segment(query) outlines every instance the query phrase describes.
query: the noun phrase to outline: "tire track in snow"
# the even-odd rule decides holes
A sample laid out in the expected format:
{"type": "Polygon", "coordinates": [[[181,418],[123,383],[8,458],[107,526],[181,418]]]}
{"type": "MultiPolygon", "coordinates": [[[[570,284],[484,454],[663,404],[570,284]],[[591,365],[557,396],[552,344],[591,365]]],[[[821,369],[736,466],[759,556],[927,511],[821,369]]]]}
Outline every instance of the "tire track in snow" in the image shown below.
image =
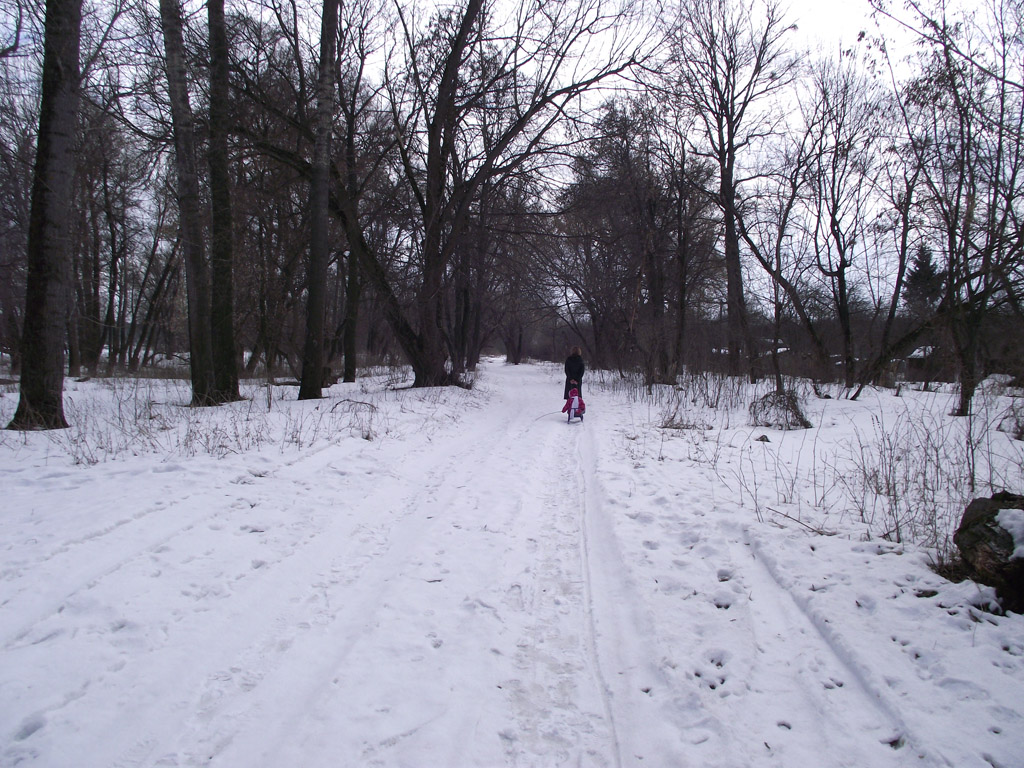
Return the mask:
{"type": "Polygon", "coordinates": [[[614,502],[603,487],[598,469],[598,448],[588,434],[582,436],[578,448],[583,504],[581,515],[581,546],[585,552],[589,618],[597,675],[615,735],[615,764],[619,766],[649,764],[651,760],[671,760],[674,767],[681,768],[690,765],[681,737],[685,724],[680,712],[686,712],[687,693],[664,671],[664,658],[655,644],[655,629],[618,536],[614,519],[614,502]]]}
{"type": "MultiPolygon", "coordinates": [[[[185,754],[198,765],[215,756],[229,764],[288,764],[267,761],[270,755],[253,755],[248,762],[226,757],[245,744],[244,734],[252,732],[252,744],[266,743],[266,730],[279,734],[271,742],[287,745],[302,728],[308,712],[335,693],[337,673],[353,650],[374,633],[389,590],[395,589],[416,548],[439,519],[429,510],[450,504],[460,488],[446,484],[454,471],[505,433],[488,429],[472,436],[457,455],[431,451],[421,444],[408,451],[410,461],[358,503],[359,513],[351,515],[354,525],[346,531],[330,525],[297,548],[288,558],[292,574],[286,579],[276,578],[281,594],[277,616],[257,639],[245,638],[241,648],[230,644],[223,664],[209,674],[198,699],[206,704],[185,724],[183,737],[171,749],[171,754],[185,754]],[[271,714],[284,698],[293,704],[290,711],[271,714]]],[[[251,614],[251,606],[237,611],[240,618],[251,614]]]]}
{"type": "MultiPolygon", "coordinates": [[[[835,727],[825,729],[841,733],[847,728],[860,738],[868,734],[874,746],[883,745],[888,748],[860,758],[851,757],[848,765],[857,766],[868,760],[874,765],[912,763],[916,765],[949,765],[920,747],[921,740],[915,737],[885,692],[872,682],[870,668],[856,658],[854,650],[847,647],[829,627],[827,618],[817,615],[803,596],[789,588],[781,577],[779,563],[747,527],[743,529],[744,542],[749,546],[754,564],[752,570],[757,576],[759,601],[753,600],[755,620],[766,638],[766,645],[774,645],[775,655],[785,654],[785,638],[795,632],[809,639],[825,663],[819,666],[801,665],[796,674],[810,696],[816,718],[835,727]],[[856,705],[845,705],[832,699],[841,699],[844,694],[857,697],[856,705]],[[840,670],[838,677],[827,677],[822,683],[820,669],[840,670]],[[853,725],[849,723],[851,711],[860,721],[853,725]],[[874,712],[872,717],[864,712],[874,712]]],[[[840,746],[840,751],[853,756],[864,750],[864,738],[840,746]]]]}
{"type": "MultiPolygon", "coordinates": [[[[101,528],[94,529],[62,544],[31,561],[19,563],[18,569],[40,572],[34,581],[49,585],[48,594],[29,593],[15,594],[4,601],[3,608],[22,615],[30,613],[32,618],[9,631],[1,641],[5,650],[11,650],[24,643],[32,643],[39,639],[28,637],[38,625],[58,614],[73,599],[152,550],[165,545],[175,537],[187,533],[217,517],[220,511],[187,515],[191,500],[190,496],[152,503],[142,512],[101,528]],[[139,523],[151,524],[150,517],[161,516],[168,524],[155,526],[156,532],[146,531],[144,543],[131,542],[127,545],[131,554],[125,557],[123,539],[131,539],[131,530],[139,523]],[[184,508],[187,521],[183,525],[175,511],[184,508]],[[84,569],[74,570],[67,563],[89,563],[84,569]],[[92,551],[89,557],[83,557],[78,550],[85,547],[92,551]],[[22,602],[32,605],[31,609],[23,606],[22,602]]],[[[83,513],[89,515],[88,507],[83,513]]]]}
{"type": "Polygon", "coordinates": [[[749,543],[749,537],[729,523],[719,523],[714,527],[725,543],[724,555],[729,565],[721,577],[733,591],[722,590],[715,599],[724,607],[723,614],[736,614],[748,628],[750,642],[740,642],[741,634],[708,655],[703,681],[712,680],[706,698],[708,707],[726,725],[737,715],[754,724],[754,733],[731,735],[746,762],[753,764],[774,759],[800,765],[826,754],[830,765],[854,768],[865,765],[892,766],[907,764],[906,755],[893,751],[888,742],[898,743],[899,728],[860,685],[849,668],[795,605],[789,593],[779,587],[749,543]]]}
{"type": "Polygon", "coordinates": [[[576,441],[577,470],[576,474],[577,496],[580,500],[578,512],[579,536],[586,606],[587,628],[587,647],[590,655],[594,678],[599,689],[606,718],[611,732],[614,764],[618,768],[622,767],[621,744],[612,703],[612,693],[605,676],[598,647],[598,635],[595,605],[593,567],[591,560],[590,522],[589,514],[600,514],[594,489],[596,475],[589,451],[593,450],[592,443],[587,441],[587,459],[581,444],[587,436],[581,429],[576,441]]]}
{"type": "MultiPolygon", "coordinates": [[[[436,523],[422,530],[407,559],[416,564],[436,558],[434,587],[397,578],[379,594],[371,628],[341,653],[323,652],[330,661],[317,665],[314,679],[291,680],[292,696],[303,701],[302,716],[279,729],[278,747],[266,753],[244,749],[252,741],[241,731],[219,759],[225,764],[291,764],[299,759],[326,762],[335,754],[357,755],[366,766],[418,764],[426,754],[435,765],[615,765],[602,691],[596,682],[580,552],[582,510],[573,474],[564,467],[574,452],[559,418],[543,423],[529,415],[549,396],[546,388],[513,388],[476,422],[486,439],[458,448],[442,496],[421,499],[420,504],[436,523]],[[366,671],[366,662],[379,656],[395,659],[393,669],[366,671]],[[337,711],[340,692],[345,691],[344,714],[337,711]],[[463,666],[475,679],[467,680],[459,670],[463,666]],[[468,549],[475,557],[459,557],[468,549]]],[[[359,581],[374,582],[366,572],[359,581]]]]}
{"type": "Polygon", "coordinates": [[[549,468],[538,491],[524,494],[524,507],[534,507],[540,512],[528,517],[531,564],[513,579],[516,586],[524,585],[517,609],[526,615],[523,630],[516,642],[515,668],[518,675],[502,684],[508,693],[515,725],[502,733],[510,766],[580,765],[617,767],[617,740],[595,654],[585,558],[582,548],[583,496],[578,459],[578,442],[582,430],[580,425],[567,426],[560,418],[531,428],[543,441],[543,464],[549,468]]]}
{"type": "MultiPolygon", "coordinates": [[[[341,484],[327,480],[318,488],[303,481],[314,471],[329,478],[334,445],[304,452],[277,471],[255,477],[253,486],[235,490],[230,483],[217,483],[213,493],[229,492],[228,499],[204,502],[215,510],[194,515],[188,524],[172,526],[163,536],[126,549],[123,543],[109,544],[99,552],[119,555],[99,569],[92,566],[88,580],[73,579],[62,598],[42,607],[37,647],[26,648],[22,653],[55,655],[67,667],[68,695],[55,694],[43,721],[75,720],[75,716],[60,710],[84,710],[107,689],[124,685],[123,677],[128,674],[143,694],[131,705],[130,719],[143,733],[164,730],[164,724],[195,709],[200,720],[211,720],[225,694],[236,687],[244,693],[260,682],[260,667],[272,663],[319,615],[302,591],[322,592],[324,583],[311,570],[324,561],[316,549],[335,551],[331,538],[349,538],[352,515],[335,514],[330,503],[341,484]],[[266,539],[250,569],[247,555],[235,573],[223,561],[232,557],[227,551],[194,552],[196,542],[208,546],[210,538],[228,543],[233,539],[255,547],[257,539],[266,539]],[[73,638],[44,625],[60,622],[63,607],[71,605],[72,632],[86,627],[91,635],[111,635],[111,643],[75,643],[73,652],[62,650],[73,638]],[[255,499],[273,511],[257,513],[270,532],[239,524],[251,521],[250,504],[238,504],[240,499],[255,499]],[[174,589],[192,577],[191,594],[160,591],[161,583],[174,589]],[[117,650],[122,646],[135,651],[127,670],[117,650]],[[296,492],[304,494],[310,510],[295,505],[296,492]],[[267,541],[276,546],[275,556],[267,557],[267,541]],[[141,619],[159,609],[168,615],[141,619]],[[196,657],[211,666],[195,666],[196,657]],[[160,576],[173,565],[176,571],[160,576]]],[[[162,744],[147,737],[124,750],[118,765],[141,765],[154,750],[160,755],[162,744]]],[[[174,521],[176,510],[190,510],[186,498],[167,503],[162,511],[163,520],[174,521]]],[[[105,742],[116,755],[127,732],[115,725],[105,742]]],[[[423,450],[414,440],[409,451],[423,450]]],[[[437,463],[426,463],[426,474],[437,463]]]]}
{"type": "Polygon", "coordinates": [[[458,541],[482,546],[509,533],[518,509],[532,502],[534,490],[510,478],[496,484],[512,498],[496,505],[494,486],[512,459],[536,464],[548,457],[548,449],[540,453],[519,447],[509,450],[531,426],[516,401],[494,407],[467,420],[457,451],[441,458],[421,474],[433,478],[424,491],[413,478],[401,478],[405,494],[396,507],[417,512],[391,515],[396,502],[382,503],[379,517],[386,518],[365,551],[354,545],[349,551],[361,561],[348,578],[326,585],[332,603],[339,606],[316,632],[303,635],[288,654],[297,661],[282,660],[262,684],[265,700],[287,685],[289,698],[301,703],[293,715],[286,713],[272,729],[278,736],[246,738],[248,731],[264,722],[258,702],[228,701],[228,708],[238,711],[221,719],[249,722],[230,726],[231,736],[219,758],[226,764],[286,764],[302,755],[330,754],[341,744],[347,753],[360,754],[365,765],[383,764],[445,732],[444,743],[432,746],[438,756],[489,739],[500,755],[499,732],[477,733],[477,713],[448,705],[440,688],[459,676],[450,668],[426,668],[435,659],[467,652],[490,657],[494,649],[464,647],[458,635],[479,632],[480,641],[500,640],[504,629],[500,599],[507,584],[490,572],[477,572],[473,560],[462,562],[458,541]],[[397,659],[394,670],[367,670],[364,660],[382,652],[397,659]],[[346,705],[366,715],[340,717],[336,704],[341,691],[347,691],[346,705]],[[265,755],[247,749],[246,744],[269,742],[281,745],[265,755]],[[399,702],[402,686],[416,690],[418,702],[399,702]],[[411,721],[407,705],[415,703],[419,720],[411,721]],[[495,582],[490,590],[479,588],[487,580],[495,582]],[[480,527],[479,510],[487,516],[480,527]],[[437,606],[425,612],[419,605],[437,606]],[[414,681],[395,679],[402,674],[414,681]]]}
{"type": "MultiPolygon", "coordinates": [[[[210,505],[201,500],[197,505],[193,492],[181,495],[173,483],[154,494],[149,489],[149,473],[129,477],[125,495],[145,497],[155,495],[157,499],[146,501],[143,509],[129,516],[83,532],[31,560],[19,563],[19,570],[31,570],[40,572],[34,581],[50,585],[49,594],[42,597],[37,593],[10,596],[0,608],[34,615],[29,621],[23,623],[0,640],[5,651],[17,648],[20,644],[38,642],[38,638],[29,637],[37,626],[57,615],[78,596],[93,589],[123,569],[170,545],[176,538],[189,534],[204,526],[209,527],[219,520],[227,520],[235,515],[225,504],[210,505]],[[89,563],[84,569],[74,570],[69,563],[89,563]],[[31,609],[20,606],[20,600],[32,605],[31,609]],[[82,555],[82,548],[88,548],[90,554],[82,555]],[[138,481],[142,486],[132,487],[138,481]]],[[[303,466],[332,448],[332,443],[301,451],[298,456],[281,464],[282,468],[289,469],[303,466]]],[[[234,472],[232,481],[218,482],[213,490],[219,495],[225,491],[240,498],[243,494],[232,488],[248,472],[241,470],[234,472]]],[[[156,474],[172,478],[186,469],[181,462],[162,464],[156,474]]],[[[104,498],[92,503],[102,509],[94,516],[102,518],[102,510],[109,503],[104,498]]],[[[87,518],[94,517],[88,505],[78,514],[87,518]]],[[[280,472],[254,475],[271,478],[280,472]]],[[[83,500],[76,498],[75,507],[83,508],[83,500]]],[[[122,469],[113,469],[114,474],[125,474],[122,469]]],[[[203,470],[209,475],[217,470],[203,470]]]]}
{"type": "MultiPolygon", "coordinates": [[[[711,481],[698,468],[650,461],[641,447],[629,441],[621,460],[633,464],[633,473],[623,474],[611,462],[603,461],[604,473],[623,497],[623,515],[605,516],[607,527],[620,544],[623,569],[635,590],[637,609],[653,622],[652,647],[636,647],[633,652],[658,661],[659,685],[668,685],[669,701],[661,714],[663,722],[676,730],[677,740],[666,739],[661,756],[680,754],[695,765],[731,768],[768,765],[893,766],[922,764],[910,738],[904,747],[899,737],[906,733],[900,718],[863,683],[857,669],[803,609],[798,598],[785,590],[753,545],[752,527],[734,522],[746,512],[729,503],[709,506],[711,481]]],[[[626,622],[626,612],[619,610],[619,624],[626,622]]]]}

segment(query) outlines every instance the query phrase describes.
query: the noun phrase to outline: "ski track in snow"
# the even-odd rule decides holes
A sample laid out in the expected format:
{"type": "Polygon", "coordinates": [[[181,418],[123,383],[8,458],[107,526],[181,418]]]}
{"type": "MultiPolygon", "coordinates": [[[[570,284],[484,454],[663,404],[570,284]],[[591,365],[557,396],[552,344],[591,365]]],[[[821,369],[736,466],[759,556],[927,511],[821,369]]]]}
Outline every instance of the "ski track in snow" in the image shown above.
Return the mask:
{"type": "MultiPolygon", "coordinates": [[[[634,551],[604,553],[614,566],[602,567],[603,593],[611,597],[609,625],[611,653],[619,652],[618,666],[633,670],[620,686],[619,697],[633,700],[625,713],[634,717],[624,731],[638,736],[628,764],[641,765],[644,744],[656,755],[673,755],[672,765],[714,766],[783,765],[887,766],[923,764],[920,758],[905,751],[903,727],[859,682],[849,665],[799,609],[790,593],[770,576],[750,545],[748,532],[724,511],[709,505],[704,483],[693,488],[693,476],[673,476],[655,462],[636,461],[630,469],[606,465],[606,457],[593,471],[594,482],[607,484],[608,490],[592,495],[622,512],[614,516],[591,514],[591,527],[603,526],[607,550],[622,542],[634,551]],[[658,649],[636,645],[639,639],[653,637],[661,641],[658,649]],[[653,700],[663,702],[659,714],[642,705],[653,700]],[[649,615],[638,615],[634,606],[650,605],[649,615]],[[649,495],[636,498],[637,488],[648,489],[649,495]],[[620,576],[634,573],[633,586],[620,576]],[[639,632],[621,632],[622,627],[637,627],[639,632]]],[[[607,434],[597,456],[615,455],[607,434]]]]}
{"type": "MultiPolygon", "coordinates": [[[[657,460],[630,427],[629,405],[591,393],[587,422],[570,424],[550,413],[562,383],[547,370],[488,366],[480,389],[457,407],[458,416],[381,442],[337,439],[285,458],[258,454],[167,462],[137,472],[114,463],[9,484],[12,507],[34,509],[5,541],[0,600],[2,659],[0,722],[0,765],[138,768],[152,766],[482,766],[548,767],[949,766],[872,661],[848,643],[775,553],[775,539],[732,499],[709,468],[657,460]],[[51,511],[68,518],[50,531],[44,523],[51,511]]],[[[1019,723],[1017,712],[992,705],[999,722],[1019,723]]]]}

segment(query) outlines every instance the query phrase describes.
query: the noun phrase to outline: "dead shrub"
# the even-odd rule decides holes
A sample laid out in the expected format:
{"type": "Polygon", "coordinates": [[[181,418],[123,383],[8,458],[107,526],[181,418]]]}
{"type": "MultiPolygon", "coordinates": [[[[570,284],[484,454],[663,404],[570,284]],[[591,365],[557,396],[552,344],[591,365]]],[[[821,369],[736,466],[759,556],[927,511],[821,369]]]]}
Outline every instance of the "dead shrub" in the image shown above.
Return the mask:
{"type": "Polygon", "coordinates": [[[800,429],[807,429],[813,426],[803,413],[798,396],[794,391],[789,390],[782,392],[775,391],[770,392],[751,403],[749,410],[752,426],[769,427],[785,430],[800,429]]]}

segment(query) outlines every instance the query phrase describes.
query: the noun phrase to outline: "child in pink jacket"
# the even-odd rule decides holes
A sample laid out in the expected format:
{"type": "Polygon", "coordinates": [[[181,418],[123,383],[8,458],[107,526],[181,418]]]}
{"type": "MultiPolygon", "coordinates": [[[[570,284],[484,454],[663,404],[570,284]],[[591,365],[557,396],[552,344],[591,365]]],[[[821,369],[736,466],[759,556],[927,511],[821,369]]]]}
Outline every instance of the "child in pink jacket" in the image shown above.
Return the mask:
{"type": "Polygon", "coordinates": [[[569,392],[569,397],[566,401],[562,411],[564,413],[568,413],[567,421],[571,421],[573,417],[578,417],[582,422],[586,407],[584,401],[579,395],[578,389],[572,388],[569,392]]]}

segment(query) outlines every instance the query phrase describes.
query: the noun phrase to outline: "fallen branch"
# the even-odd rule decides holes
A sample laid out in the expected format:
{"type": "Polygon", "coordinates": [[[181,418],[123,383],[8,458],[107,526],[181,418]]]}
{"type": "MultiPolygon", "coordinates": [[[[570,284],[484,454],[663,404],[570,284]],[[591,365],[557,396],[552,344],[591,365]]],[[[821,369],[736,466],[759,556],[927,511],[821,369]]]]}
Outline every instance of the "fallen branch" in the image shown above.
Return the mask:
{"type": "Polygon", "coordinates": [[[821,527],[815,527],[804,522],[790,515],[769,507],[768,510],[773,513],[793,522],[794,522],[810,531],[819,535],[828,536],[832,536],[836,535],[836,532],[827,530],[821,527]]]}

